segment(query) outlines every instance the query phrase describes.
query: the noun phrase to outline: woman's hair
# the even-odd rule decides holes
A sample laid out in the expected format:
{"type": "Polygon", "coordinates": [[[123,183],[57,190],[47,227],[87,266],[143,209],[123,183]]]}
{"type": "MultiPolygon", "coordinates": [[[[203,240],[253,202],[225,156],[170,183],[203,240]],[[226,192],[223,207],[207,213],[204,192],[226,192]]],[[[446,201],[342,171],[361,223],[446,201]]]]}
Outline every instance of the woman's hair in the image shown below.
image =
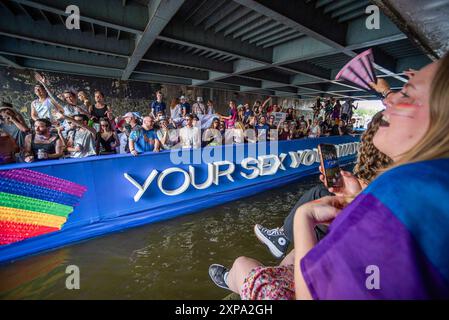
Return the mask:
{"type": "Polygon", "coordinates": [[[179,103],[179,98],[173,98],[170,103],[170,108],[172,109],[178,105],[179,103]]]}
{"type": "Polygon", "coordinates": [[[105,96],[103,92],[99,90],[95,90],[94,93],[95,94],[99,93],[97,94],[100,94],[104,99],[105,96]]]}
{"type": "Polygon", "coordinates": [[[383,113],[379,111],[373,118],[367,129],[361,137],[361,144],[356,165],[353,172],[357,178],[368,184],[383,170],[392,164],[392,159],[378,150],[373,143],[373,139],[381,124],[383,113]]]}
{"type": "Polygon", "coordinates": [[[244,130],[245,130],[245,128],[242,122],[240,121],[236,121],[235,125],[235,129],[244,130]]]}
{"type": "Polygon", "coordinates": [[[79,92],[78,90],[78,95],[82,95],[85,99],[88,99],[89,98],[87,94],[84,90],[80,90],[79,92]]]}
{"type": "Polygon", "coordinates": [[[407,163],[445,158],[449,158],[449,83],[449,53],[447,53],[438,63],[438,68],[432,82],[430,101],[430,119],[429,128],[427,132],[417,145],[403,155],[399,161],[394,165],[401,165],[407,163]]]}
{"type": "Polygon", "coordinates": [[[110,123],[108,119],[106,118],[101,118],[100,117],[99,122],[101,126],[101,122],[106,122],[108,126],[107,128],[109,129],[105,130],[100,126],[100,130],[103,131],[109,132],[112,131],[112,128],[110,123]]]}
{"type": "Polygon", "coordinates": [[[214,123],[218,122],[218,126],[220,125],[220,121],[219,118],[215,118],[217,117],[213,118],[213,119],[209,128],[212,129],[214,128],[214,123]]]}

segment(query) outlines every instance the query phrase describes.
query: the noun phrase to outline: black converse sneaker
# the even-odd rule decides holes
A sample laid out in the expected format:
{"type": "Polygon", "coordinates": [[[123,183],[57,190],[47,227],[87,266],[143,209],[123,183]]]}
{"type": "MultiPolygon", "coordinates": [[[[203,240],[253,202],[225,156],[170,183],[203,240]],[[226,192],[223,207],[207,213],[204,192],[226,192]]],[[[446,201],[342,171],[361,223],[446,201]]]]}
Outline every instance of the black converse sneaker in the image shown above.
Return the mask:
{"type": "Polygon", "coordinates": [[[268,247],[273,256],[279,259],[284,256],[287,251],[288,247],[290,243],[286,236],[281,228],[269,229],[265,228],[257,223],[254,228],[254,231],[258,239],[268,247]]]}
{"type": "Polygon", "coordinates": [[[226,282],[226,278],[227,278],[229,272],[227,268],[221,265],[217,264],[212,264],[209,268],[209,275],[212,280],[217,286],[221,288],[230,290],[226,282]]]}

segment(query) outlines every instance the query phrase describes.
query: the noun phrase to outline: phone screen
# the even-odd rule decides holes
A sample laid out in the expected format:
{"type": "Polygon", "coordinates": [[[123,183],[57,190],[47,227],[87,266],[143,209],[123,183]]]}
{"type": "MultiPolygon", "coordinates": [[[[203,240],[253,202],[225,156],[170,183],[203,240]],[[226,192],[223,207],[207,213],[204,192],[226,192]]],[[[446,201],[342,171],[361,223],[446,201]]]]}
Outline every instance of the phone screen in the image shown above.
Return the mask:
{"type": "Polygon", "coordinates": [[[325,173],[325,181],[328,188],[340,186],[341,182],[341,176],[339,164],[337,155],[337,151],[334,145],[328,144],[319,144],[318,148],[320,155],[321,165],[325,173]]]}

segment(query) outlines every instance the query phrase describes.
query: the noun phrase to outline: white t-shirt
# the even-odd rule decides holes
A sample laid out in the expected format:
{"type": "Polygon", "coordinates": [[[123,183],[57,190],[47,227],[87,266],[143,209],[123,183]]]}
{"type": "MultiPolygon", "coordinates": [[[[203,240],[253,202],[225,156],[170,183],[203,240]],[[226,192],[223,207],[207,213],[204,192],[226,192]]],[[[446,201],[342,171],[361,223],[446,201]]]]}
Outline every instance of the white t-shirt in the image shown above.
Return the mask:
{"type": "Polygon", "coordinates": [[[179,139],[177,130],[173,129],[168,129],[168,136],[166,142],[165,140],[165,144],[162,144],[162,140],[164,133],[164,131],[162,130],[158,130],[157,132],[157,136],[158,138],[161,143],[161,145],[164,150],[168,150],[171,149],[178,144],[178,141],[179,139]]]}
{"type": "Polygon", "coordinates": [[[70,155],[71,158],[82,158],[90,156],[96,155],[96,145],[95,138],[88,130],[84,129],[85,130],[77,129],[74,135],[73,147],[80,146],[81,151],[77,152],[71,152],[70,155]]]}
{"type": "MultiPolygon", "coordinates": [[[[62,106],[64,110],[64,115],[72,117],[79,114],[80,113],[78,109],[74,106],[67,104],[63,104],[62,106]]],[[[69,125],[67,120],[65,119],[63,122],[62,126],[64,127],[65,131],[67,131],[70,129],[70,125],[69,125]]],[[[84,106],[76,106],[80,109],[84,111],[82,112],[88,113],[85,108],[84,106]]]]}
{"type": "Polygon", "coordinates": [[[208,145],[214,146],[218,145],[222,145],[223,138],[219,130],[210,128],[204,132],[203,137],[204,141],[208,141],[212,140],[208,145]]]}
{"type": "Polygon", "coordinates": [[[172,109],[170,109],[170,113],[171,113],[170,115],[172,119],[177,119],[181,118],[181,107],[179,104],[177,105],[172,109]]]}
{"type": "Polygon", "coordinates": [[[309,138],[316,138],[318,137],[319,129],[320,131],[320,126],[318,125],[311,127],[311,131],[309,135],[309,138]]]}
{"type": "Polygon", "coordinates": [[[202,103],[197,102],[193,104],[192,109],[192,113],[196,114],[197,115],[201,115],[206,114],[206,106],[202,103]]]}
{"type": "Polygon", "coordinates": [[[118,135],[120,143],[119,149],[119,153],[122,154],[126,154],[126,147],[128,143],[128,135],[127,137],[126,133],[119,133],[118,135]]]}
{"type": "Polygon", "coordinates": [[[180,130],[180,137],[182,148],[200,148],[201,146],[201,136],[200,129],[196,127],[186,127],[188,126],[184,127],[180,130]]]}
{"type": "Polygon", "coordinates": [[[42,119],[46,118],[50,120],[54,120],[54,114],[56,109],[51,100],[48,96],[42,103],[39,99],[34,100],[31,104],[32,108],[34,108],[38,114],[38,118],[42,119]]]}

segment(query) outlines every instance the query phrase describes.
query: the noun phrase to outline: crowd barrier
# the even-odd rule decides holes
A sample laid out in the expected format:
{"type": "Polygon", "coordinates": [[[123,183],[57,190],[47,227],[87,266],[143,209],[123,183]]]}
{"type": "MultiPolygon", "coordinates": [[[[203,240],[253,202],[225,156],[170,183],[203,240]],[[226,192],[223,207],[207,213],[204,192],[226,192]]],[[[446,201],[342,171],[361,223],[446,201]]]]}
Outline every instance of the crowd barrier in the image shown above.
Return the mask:
{"type": "MultiPolygon", "coordinates": [[[[340,164],[355,162],[360,136],[343,136],[287,141],[280,141],[275,144],[265,143],[207,147],[200,150],[168,151],[144,154],[137,157],[129,155],[118,155],[48,161],[29,164],[15,164],[0,167],[0,182],[5,183],[8,170],[17,172],[30,170],[48,175],[55,179],[63,179],[68,181],[67,192],[72,194],[63,198],[75,209],[68,217],[60,230],[6,245],[0,246],[0,263],[14,260],[29,255],[53,249],[90,238],[199,211],[207,208],[252,195],[296,181],[306,176],[318,173],[319,158],[316,149],[319,143],[330,143],[337,146],[340,164]],[[70,185],[84,187],[85,193],[70,189],[70,185]]],[[[38,193],[41,187],[37,187],[33,192],[38,193]]]]}

